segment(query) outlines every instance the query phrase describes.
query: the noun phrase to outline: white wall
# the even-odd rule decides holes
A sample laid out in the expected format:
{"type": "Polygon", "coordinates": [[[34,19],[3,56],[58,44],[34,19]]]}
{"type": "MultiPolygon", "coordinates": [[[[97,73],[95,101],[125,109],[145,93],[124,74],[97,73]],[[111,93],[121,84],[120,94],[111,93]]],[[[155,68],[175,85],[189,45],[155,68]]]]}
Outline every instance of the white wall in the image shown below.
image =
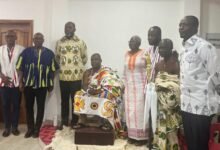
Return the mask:
{"type": "Polygon", "coordinates": [[[47,41],[48,32],[47,32],[48,28],[47,24],[48,22],[48,18],[47,14],[48,14],[44,0],[40,0],[36,1],[32,0],[0,0],[0,18],[2,19],[27,20],[34,20],[34,32],[38,32],[47,33],[45,36],[46,38],[45,44],[48,45],[49,43],[49,41],[47,41]]]}
{"type": "Polygon", "coordinates": [[[220,21],[219,17],[220,11],[220,0],[202,0],[202,7],[201,12],[202,16],[201,21],[201,26],[202,34],[205,38],[205,34],[208,33],[220,33],[220,21]]]}
{"type": "MultiPolygon", "coordinates": [[[[58,8],[56,7],[60,5],[54,6],[52,2],[53,1],[55,2],[55,0],[38,0],[39,1],[31,0],[0,0],[0,17],[1,19],[16,20],[34,20],[34,33],[37,32],[41,32],[43,33],[45,37],[45,41],[44,45],[47,47],[54,47],[52,42],[54,39],[53,34],[52,29],[56,27],[57,23],[54,24],[56,25],[52,25],[52,19],[53,13],[58,11],[52,11],[53,7],[58,8]]],[[[57,115],[60,111],[59,112],[60,106],[60,95],[58,86],[56,86],[54,91],[50,94],[49,95],[46,102],[45,117],[47,119],[51,119],[55,115],[57,115]]],[[[59,37],[55,37],[56,41],[59,37]]],[[[56,85],[58,85],[56,79],[56,85]]],[[[60,30],[62,30],[61,27],[60,30]]],[[[55,15],[56,17],[56,12],[55,15]]]]}
{"type": "Polygon", "coordinates": [[[128,50],[128,41],[132,35],[139,35],[142,39],[142,43],[141,48],[146,49],[148,44],[147,39],[147,32],[150,27],[156,25],[160,26],[162,30],[162,36],[173,40],[175,48],[178,50],[180,49],[180,40],[178,30],[178,26],[180,19],[183,15],[183,1],[179,0],[111,0],[72,0],[69,5],[69,15],[70,19],[76,23],[77,32],[75,33],[87,42],[89,55],[95,52],[99,52],[102,56],[104,65],[108,65],[114,69],[118,70],[119,74],[121,74],[123,69],[123,60],[125,52],[128,50]]]}

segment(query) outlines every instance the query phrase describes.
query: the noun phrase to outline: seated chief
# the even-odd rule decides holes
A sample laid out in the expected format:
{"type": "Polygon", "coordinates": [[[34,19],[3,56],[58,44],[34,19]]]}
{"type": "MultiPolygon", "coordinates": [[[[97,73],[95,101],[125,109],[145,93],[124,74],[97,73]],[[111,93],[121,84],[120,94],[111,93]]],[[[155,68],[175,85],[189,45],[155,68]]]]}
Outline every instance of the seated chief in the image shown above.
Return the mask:
{"type": "Polygon", "coordinates": [[[100,54],[96,53],[91,56],[91,64],[92,68],[89,69],[84,72],[82,83],[82,90],[77,92],[74,98],[75,102],[74,104],[74,113],[80,114],[79,124],[78,122],[78,127],[87,126],[91,126],[100,127],[104,130],[109,130],[114,127],[117,136],[123,132],[119,115],[119,106],[121,102],[122,92],[124,86],[122,81],[116,73],[111,68],[105,67],[101,65],[102,60],[100,54]]]}

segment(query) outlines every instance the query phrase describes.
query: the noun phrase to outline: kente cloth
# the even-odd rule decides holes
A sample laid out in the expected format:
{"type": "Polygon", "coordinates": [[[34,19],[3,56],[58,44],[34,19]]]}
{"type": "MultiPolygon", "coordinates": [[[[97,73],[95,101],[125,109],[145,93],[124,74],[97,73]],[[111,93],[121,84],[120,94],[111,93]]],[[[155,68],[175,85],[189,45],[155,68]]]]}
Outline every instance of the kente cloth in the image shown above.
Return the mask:
{"type": "Polygon", "coordinates": [[[150,46],[148,50],[147,49],[146,60],[146,64],[147,62],[146,68],[147,80],[148,80],[145,86],[145,96],[144,117],[144,128],[148,125],[149,119],[150,115],[151,116],[152,122],[152,128],[154,134],[156,129],[157,111],[157,94],[156,94],[154,81],[155,79],[155,67],[157,63],[161,60],[162,60],[162,58],[161,56],[160,58],[158,46],[154,51],[154,46],[150,46]]]}
{"type": "Polygon", "coordinates": [[[112,126],[118,133],[122,132],[121,122],[120,117],[119,106],[121,103],[121,95],[123,86],[123,82],[122,82],[117,74],[110,68],[106,67],[102,67],[101,69],[90,78],[89,87],[91,87],[97,89],[101,89],[102,92],[96,95],[91,95],[87,92],[83,90],[77,92],[74,99],[75,103],[73,104],[74,106],[74,112],[80,114],[97,115],[101,117],[101,118],[105,118],[108,119],[112,126]]]}
{"type": "Polygon", "coordinates": [[[156,149],[163,150],[178,150],[179,148],[177,133],[177,131],[181,124],[180,107],[180,86],[179,79],[177,75],[172,75],[165,72],[159,72],[157,76],[155,81],[158,100],[158,106],[157,127],[156,132],[154,135],[154,146],[156,149]]]}
{"type": "Polygon", "coordinates": [[[155,75],[155,67],[158,62],[163,59],[159,54],[159,49],[157,46],[155,50],[154,51],[154,46],[150,46],[147,52],[150,57],[151,65],[150,63],[151,67],[150,78],[149,77],[148,82],[150,81],[154,81],[155,75]]]}
{"type": "Polygon", "coordinates": [[[100,89],[108,92],[102,92],[101,94],[95,95],[99,97],[104,97],[110,99],[116,99],[117,97],[121,97],[122,93],[122,90],[123,86],[124,86],[122,81],[119,77],[116,72],[111,69],[112,68],[102,66],[100,70],[92,76],[90,80],[89,87],[91,87],[97,89],[97,90],[100,89]],[[106,95],[103,95],[104,94],[106,95]]]}
{"type": "Polygon", "coordinates": [[[125,59],[124,71],[125,93],[124,92],[125,110],[126,122],[128,133],[128,137],[133,139],[140,140],[144,140],[148,139],[148,127],[147,125],[144,129],[144,117],[145,91],[145,86],[147,82],[146,67],[146,51],[142,50],[140,50],[132,55],[129,50],[126,54],[125,59]]]}
{"type": "Polygon", "coordinates": [[[103,118],[105,118],[109,120],[112,125],[113,125],[114,109],[116,107],[114,103],[112,101],[105,98],[95,97],[89,96],[85,93],[82,92],[84,91],[78,91],[75,96],[75,100],[74,111],[76,113],[82,114],[97,115],[103,118]]]}

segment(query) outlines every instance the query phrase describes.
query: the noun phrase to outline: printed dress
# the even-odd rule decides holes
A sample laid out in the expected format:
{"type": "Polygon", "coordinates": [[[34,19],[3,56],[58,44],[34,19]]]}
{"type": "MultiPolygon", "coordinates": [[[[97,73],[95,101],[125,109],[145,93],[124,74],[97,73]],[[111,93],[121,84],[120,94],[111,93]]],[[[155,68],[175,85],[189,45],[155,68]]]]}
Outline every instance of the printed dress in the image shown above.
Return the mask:
{"type": "Polygon", "coordinates": [[[134,54],[127,52],[125,58],[124,72],[125,92],[124,99],[125,103],[125,107],[126,123],[128,131],[128,137],[133,139],[140,140],[145,140],[148,138],[147,127],[144,128],[144,117],[145,91],[145,86],[147,81],[146,70],[146,53],[144,50],[140,50],[134,54]]]}

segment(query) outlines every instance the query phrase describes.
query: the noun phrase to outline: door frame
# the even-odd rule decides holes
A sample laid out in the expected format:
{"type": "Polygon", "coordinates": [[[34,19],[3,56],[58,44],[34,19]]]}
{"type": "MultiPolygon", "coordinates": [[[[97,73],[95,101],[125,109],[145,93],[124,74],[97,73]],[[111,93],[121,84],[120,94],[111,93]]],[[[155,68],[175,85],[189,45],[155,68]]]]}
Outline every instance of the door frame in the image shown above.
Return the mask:
{"type": "MultiPolygon", "coordinates": [[[[30,37],[31,37],[28,42],[30,44],[27,46],[31,46],[32,45],[33,33],[33,20],[15,20],[9,19],[11,20],[3,19],[1,21],[0,19],[0,24],[26,24],[30,26],[30,35],[31,33],[30,37]]],[[[1,35],[0,37],[1,39],[1,35]]]]}

